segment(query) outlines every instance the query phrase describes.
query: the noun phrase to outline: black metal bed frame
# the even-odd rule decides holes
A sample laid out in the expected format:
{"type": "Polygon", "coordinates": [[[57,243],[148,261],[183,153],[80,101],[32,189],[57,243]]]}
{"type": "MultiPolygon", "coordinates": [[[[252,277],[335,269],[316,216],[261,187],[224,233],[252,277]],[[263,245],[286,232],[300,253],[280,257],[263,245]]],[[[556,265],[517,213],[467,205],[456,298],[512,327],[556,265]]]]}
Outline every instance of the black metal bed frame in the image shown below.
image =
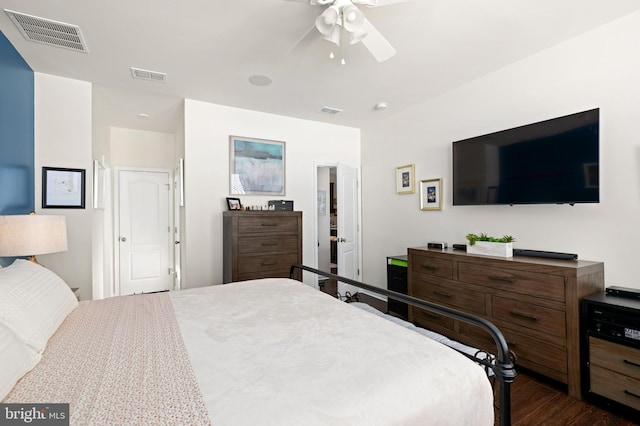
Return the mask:
{"type": "Polygon", "coordinates": [[[294,279],[296,269],[309,272],[380,294],[416,307],[443,315],[480,327],[490,334],[496,344],[497,352],[493,363],[469,355],[461,352],[462,354],[487,367],[492,369],[499,384],[499,396],[500,426],[507,426],[511,425],[511,409],[510,386],[515,379],[516,375],[515,367],[510,358],[507,343],[501,331],[492,323],[480,317],[403,294],[377,287],[348,278],[299,264],[293,264],[290,269],[290,278],[294,279]]]}

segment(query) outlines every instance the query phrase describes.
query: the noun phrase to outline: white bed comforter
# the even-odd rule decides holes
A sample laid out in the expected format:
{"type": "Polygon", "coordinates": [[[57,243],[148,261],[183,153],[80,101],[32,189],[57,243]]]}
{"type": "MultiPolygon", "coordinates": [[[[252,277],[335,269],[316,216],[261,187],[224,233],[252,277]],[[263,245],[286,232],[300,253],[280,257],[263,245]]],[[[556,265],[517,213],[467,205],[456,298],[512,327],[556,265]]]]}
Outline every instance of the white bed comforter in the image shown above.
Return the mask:
{"type": "Polygon", "coordinates": [[[173,292],[171,298],[176,317],[213,425],[457,425],[493,425],[493,390],[482,368],[451,349],[391,322],[342,302],[296,281],[284,279],[268,279],[173,292]]]}

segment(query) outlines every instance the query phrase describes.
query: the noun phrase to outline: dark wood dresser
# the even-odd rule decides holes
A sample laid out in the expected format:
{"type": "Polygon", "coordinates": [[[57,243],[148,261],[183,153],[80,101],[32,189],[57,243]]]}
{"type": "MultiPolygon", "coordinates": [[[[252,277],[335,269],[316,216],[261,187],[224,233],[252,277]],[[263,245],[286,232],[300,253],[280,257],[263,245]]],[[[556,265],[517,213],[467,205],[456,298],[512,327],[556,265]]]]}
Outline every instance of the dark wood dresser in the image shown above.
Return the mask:
{"type": "MultiPolygon", "coordinates": [[[[508,259],[486,256],[468,255],[465,251],[409,248],[408,289],[409,295],[483,317],[497,326],[504,334],[510,349],[515,355],[516,364],[568,385],[569,396],[581,399],[580,349],[580,301],[584,296],[604,291],[604,265],[600,262],[552,259],[516,256],[508,259]]],[[[476,327],[412,307],[409,312],[409,320],[420,326],[430,329],[467,344],[487,350],[495,350],[495,345],[488,335],[476,327]]]]}
{"type": "Polygon", "coordinates": [[[302,212],[282,211],[228,211],[223,213],[223,283],[254,279],[276,277],[289,277],[290,266],[294,263],[302,263],[302,212]]]}

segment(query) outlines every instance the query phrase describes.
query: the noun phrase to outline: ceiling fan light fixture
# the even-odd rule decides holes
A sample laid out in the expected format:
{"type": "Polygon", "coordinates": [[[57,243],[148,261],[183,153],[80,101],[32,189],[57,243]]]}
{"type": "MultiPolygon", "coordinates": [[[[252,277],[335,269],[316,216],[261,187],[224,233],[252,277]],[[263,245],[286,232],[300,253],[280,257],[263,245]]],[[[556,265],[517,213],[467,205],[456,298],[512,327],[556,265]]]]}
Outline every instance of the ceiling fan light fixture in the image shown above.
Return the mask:
{"type": "Polygon", "coordinates": [[[349,33],[349,41],[351,45],[355,44],[361,41],[366,37],[368,33],[363,30],[361,30],[357,32],[353,32],[349,33]]]}
{"type": "Polygon", "coordinates": [[[349,32],[357,32],[362,30],[364,23],[364,15],[356,6],[352,4],[347,5],[343,6],[342,11],[343,21],[343,25],[345,29],[349,32]]]}
{"type": "Polygon", "coordinates": [[[331,34],[338,25],[340,17],[340,9],[333,5],[326,9],[323,13],[316,18],[315,25],[320,33],[326,36],[331,34]]]}
{"type": "Polygon", "coordinates": [[[341,31],[341,27],[337,25],[336,25],[330,34],[323,36],[323,40],[324,39],[333,43],[337,45],[338,46],[340,45],[341,31]]]}

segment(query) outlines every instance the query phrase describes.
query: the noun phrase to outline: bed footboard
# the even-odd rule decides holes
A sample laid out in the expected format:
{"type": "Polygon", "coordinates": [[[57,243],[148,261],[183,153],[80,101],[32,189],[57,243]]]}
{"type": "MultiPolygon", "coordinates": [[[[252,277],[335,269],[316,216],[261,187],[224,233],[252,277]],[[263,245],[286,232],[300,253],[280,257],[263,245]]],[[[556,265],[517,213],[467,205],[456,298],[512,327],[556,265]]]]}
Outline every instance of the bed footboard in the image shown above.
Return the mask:
{"type": "Polygon", "coordinates": [[[480,317],[450,308],[425,301],[414,297],[377,287],[348,278],[299,264],[293,264],[290,269],[290,278],[294,278],[297,269],[339,281],[369,291],[386,296],[419,308],[440,314],[480,327],[490,335],[496,344],[496,359],[490,366],[484,359],[474,358],[475,361],[492,369],[499,384],[499,397],[500,425],[506,426],[511,424],[510,385],[515,380],[516,374],[514,365],[511,361],[506,341],[500,330],[492,323],[480,317]]]}

